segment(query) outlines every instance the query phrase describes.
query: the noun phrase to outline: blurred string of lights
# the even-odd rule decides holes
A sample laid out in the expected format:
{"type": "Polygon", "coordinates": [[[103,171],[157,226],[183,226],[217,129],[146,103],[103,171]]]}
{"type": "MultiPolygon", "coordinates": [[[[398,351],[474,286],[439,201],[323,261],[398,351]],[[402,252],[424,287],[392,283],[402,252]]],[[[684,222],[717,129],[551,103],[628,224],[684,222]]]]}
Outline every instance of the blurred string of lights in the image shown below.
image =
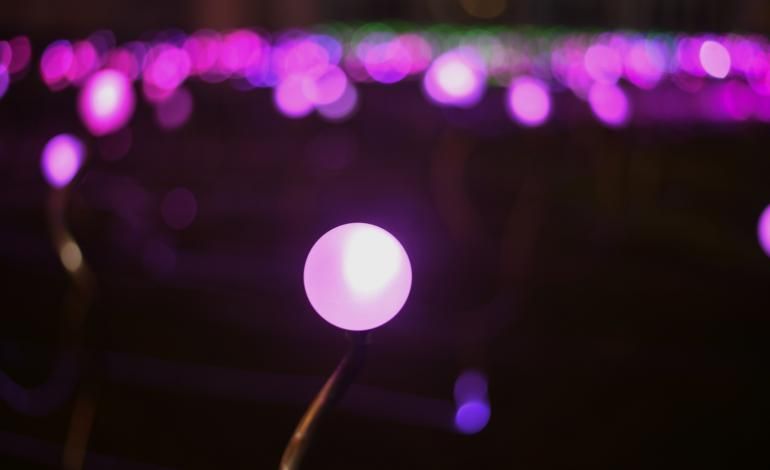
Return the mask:
{"type": "Polygon", "coordinates": [[[23,35],[0,42],[0,99],[17,80],[38,76],[52,93],[71,88],[78,89],[77,110],[86,130],[96,137],[112,136],[112,142],[97,139],[97,146],[119,146],[114,159],[125,153],[133,138],[129,125],[139,98],[153,106],[157,124],[168,131],[183,126],[194,112],[194,97],[185,85],[189,81],[226,85],[243,92],[259,88],[270,89],[277,111],[288,118],[300,120],[316,112],[321,119],[337,122],[352,118],[360,106],[360,87],[393,85],[403,81],[418,81],[427,101],[439,107],[470,109],[484,99],[497,99],[516,126],[528,129],[546,125],[550,122],[592,118],[609,129],[634,125],[770,123],[770,43],[765,36],[732,34],[686,34],[623,32],[578,32],[555,29],[435,26],[420,28],[407,24],[376,23],[360,25],[338,24],[320,26],[307,31],[294,30],[272,33],[247,28],[223,32],[202,30],[189,34],[173,29],[119,44],[111,31],[99,31],[82,40],[54,40],[35,58],[30,40],[23,35]],[[584,106],[585,113],[564,112],[558,103],[570,95],[584,106]]]}
{"type": "MultiPolygon", "coordinates": [[[[211,83],[227,82],[239,91],[271,87],[277,111],[290,118],[301,118],[316,112],[325,120],[338,121],[351,117],[359,105],[358,86],[365,83],[389,85],[406,80],[420,80],[426,98],[435,105],[464,108],[475,106],[491,87],[506,88],[504,103],[513,121],[528,128],[543,125],[553,118],[553,99],[568,92],[584,102],[597,122],[613,128],[642,122],[697,121],[717,122],[744,121],[770,122],[770,45],[764,36],[731,34],[680,34],[625,32],[571,32],[554,29],[464,28],[440,25],[419,29],[409,25],[376,23],[354,26],[344,24],[321,26],[309,31],[294,30],[274,34],[248,29],[219,32],[203,30],[188,34],[174,30],[159,32],[145,39],[118,44],[110,31],[99,31],[82,40],[56,40],[44,47],[36,65],[41,79],[53,93],[73,86],[85,90],[95,85],[98,70],[112,69],[110,81],[138,82],[142,97],[155,106],[157,121],[164,129],[181,126],[192,111],[192,98],[183,85],[190,79],[211,83]]],[[[0,98],[32,63],[31,41],[22,36],[0,42],[0,98]]],[[[94,134],[106,134],[112,126],[92,122],[100,110],[80,108],[81,116],[94,134]]],[[[128,98],[112,125],[130,117],[133,105],[128,98]]]]}
{"type": "MultiPolygon", "coordinates": [[[[192,80],[213,84],[226,84],[243,93],[258,88],[271,89],[276,110],[287,118],[300,119],[315,113],[333,123],[351,118],[359,108],[359,88],[367,84],[387,86],[404,81],[418,81],[428,102],[441,107],[467,109],[475,106],[494,88],[504,89],[500,103],[515,124],[527,129],[542,126],[560,118],[553,103],[561,96],[574,95],[599,124],[613,129],[644,123],[740,122],[770,123],[770,44],[765,37],[749,35],[679,34],[624,32],[571,32],[554,29],[463,28],[441,25],[420,29],[411,26],[376,23],[359,26],[327,25],[308,31],[290,31],[274,34],[248,29],[219,32],[204,29],[191,34],[171,30],[119,45],[110,31],[99,31],[82,40],[53,40],[35,59],[31,41],[24,35],[0,41],[0,100],[17,81],[37,75],[52,93],[75,87],[78,91],[77,111],[87,132],[98,138],[123,134],[129,147],[132,139],[128,127],[140,97],[153,106],[157,124],[168,131],[184,125],[192,114],[195,100],[184,84],[192,80]]],[[[82,349],[82,322],[93,295],[92,277],[77,243],[67,230],[63,215],[70,185],[85,161],[87,150],[78,136],[62,134],[53,137],[42,151],[42,173],[52,189],[49,211],[52,239],[61,264],[70,275],[75,293],[66,310],[63,360],[82,349]]],[[[491,416],[485,375],[472,369],[458,377],[455,388],[455,428],[469,435],[483,430],[491,416]]],[[[64,456],[66,468],[82,467],[94,405],[95,386],[84,388],[76,402],[64,456]]],[[[3,398],[19,410],[34,415],[33,393],[21,389],[3,374],[3,398]]],[[[182,229],[194,217],[196,202],[190,191],[180,188],[169,193],[163,206],[186,205],[191,213],[170,225],[182,229]]],[[[312,287],[307,293],[315,309],[332,323],[349,330],[371,329],[349,325],[346,318],[326,318],[346,312],[326,312],[323,299],[313,298],[312,287]]],[[[770,205],[759,218],[757,235],[762,248],[770,257],[770,205]]],[[[408,292],[408,286],[397,306],[388,309],[393,316],[398,312],[408,292]]],[[[366,342],[354,335],[352,355],[366,342]]],[[[64,374],[74,388],[74,369],[64,374]]]]}

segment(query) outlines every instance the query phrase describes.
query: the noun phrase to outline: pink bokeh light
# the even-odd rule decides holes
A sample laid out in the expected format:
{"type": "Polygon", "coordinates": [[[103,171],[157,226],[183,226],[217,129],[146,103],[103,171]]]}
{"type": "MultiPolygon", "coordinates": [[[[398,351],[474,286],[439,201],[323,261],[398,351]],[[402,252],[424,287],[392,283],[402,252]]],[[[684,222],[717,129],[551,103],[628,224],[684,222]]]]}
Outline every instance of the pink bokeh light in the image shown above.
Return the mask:
{"type": "Polygon", "coordinates": [[[327,105],[338,101],[343,95],[348,84],[348,78],[338,66],[330,65],[306,75],[302,82],[302,92],[309,101],[315,105],[327,105]]]}
{"type": "Polygon", "coordinates": [[[79,84],[89,76],[100,64],[100,59],[97,50],[90,41],[77,41],[73,47],[73,62],[67,73],[67,78],[71,83],[79,84]]]}
{"type": "Polygon", "coordinates": [[[596,81],[609,84],[615,84],[621,76],[622,70],[622,59],[620,53],[610,46],[603,44],[594,44],[587,49],[584,56],[584,66],[589,75],[596,81]]]}
{"type": "Polygon", "coordinates": [[[30,41],[26,36],[18,36],[8,41],[11,51],[10,60],[7,66],[8,72],[13,75],[23,72],[27,67],[30,61],[32,54],[32,49],[30,41]]]}
{"type": "Polygon", "coordinates": [[[81,119],[92,134],[98,136],[108,134],[121,128],[127,123],[133,114],[135,103],[135,94],[131,83],[125,75],[118,71],[110,69],[106,69],[92,75],[87,81],[81,90],[78,99],[78,109],[81,119]]]}
{"type": "Polygon", "coordinates": [[[5,67],[0,64],[0,100],[4,96],[8,88],[10,82],[10,78],[5,67]]]}
{"type": "Polygon", "coordinates": [[[273,98],[277,109],[284,115],[291,118],[300,118],[306,116],[312,112],[313,108],[313,104],[306,96],[303,89],[303,83],[305,77],[298,75],[290,75],[279,83],[274,89],[273,98]]]}
{"type": "Polygon", "coordinates": [[[423,87],[429,98],[438,104],[461,107],[471,107],[479,102],[485,91],[486,69],[481,59],[475,51],[467,48],[463,48],[444,53],[433,62],[424,76],[423,87]]]}
{"type": "Polygon", "coordinates": [[[402,44],[400,37],[396,37],[389,34],[371,34],[358,45],[357,54],[369,76],[377,82],[388,84],[399,82],[409,74],[413,66],[409,49],[402,44]]]}
{"type": "Polygon", "coordinates": [[[149,83],[153,87],[163,91],[170,91],[175,89],[183,83],[187,78],[191,69],[191,62],[188,54],[184,49],[165,44],[162,44],[152,49],[148,55],[143,75],[143,80],[149,83]]]}
{"type": "Polygon", "coordinates": [[[599,83],[595,83],[591,88],[588,95],[589,104],[595,116],[603,123],[611,127],[621,127],[628,123],[630,115],[630,106],[628,98],[622,89],[618,86],[599,83]]]}
{"type": "Polygon", "coordinates": [[[159,126],[167,130],[177,129],[185,124],[191,116],[193,109],[193,101],[192,96],[188,90],[184,87],[180,87],[173,91],[173,93],[165,99],[155,104],[155,116],[159,126]]]}
{"type": "Polygon", "coordinates": [[[712,77],[721,79],[726,77],[729,74],[731,66],[731,59],[728,50],[719,42],[712,40],[705,40],[702,44],[699,50],[699,57],[701,65],[706,73],[712,77]]]}
{"type": "Polygon", "coordinates": [[[342,95],[338,100],[324,105],[320,105],[316,106],[318,113],[326,120],[334,122],[338,122],[346,120],[356,112],[358,105],[358,92],[356,88],[352,83],[348,83],[342,95]]]}
{"type": "Polygon", "coordinates": [[[770,204],[764,210],[760,216],[758,223],[757,230],[758,238],[760,246],[768,257],[770,257],[770,204]]]}
{"type": "Polygon", "coordinates": [[[61,188],[69,184],[75,176],[84,162],[85,156],[85,148],[82,142],[74,136],[69,134],[59,134],[48,141],[42,152],[41,163],[41,168],[46,181],[55,188],[61,188]]]}
{"type": "Polygon", "coordinates": [[[53,91],[60,90],[66,87],[69,83],[68,73],[75,60],[74,52],[70,43],[65,40],[60,40],[52,43],[46,48],[40,60],[40,71],[41,77],[46,86],[53,91]]]}
{"type": "Polygon", "coordinates": [[[666,71],[666,57],[664,48],[657,41],[641,39],[634,42],[626,53],[624,66],[626,78],[635,85],[640,88],[647,90],[654,88],[660,82],[666,71]]]}
{"type": "Polygon", "coordinates": [[[12,52],[10,44],[6,41],[0,41],[0,67],[4,67],[6,70],[10,64],[12,56],[12,52]]]}
{"type": "Polygon", "coordinates": [[[551,107],[551,101],[547,84],[539,79],[531,77],[524,76],[514,79],[509,88],[507,98],[508,109],[512,116],[520,123],[529,127],[534,127],[542,124],[549,118],[551,107]]]}
{"type": "Polygon", "coordinates": [[[323,235],[313,246],[308,255],[304,270],[304,285],[307,296],[315,311],[328,322],[343,329],[356,331],[369,330],[382,325],[396,316],[405,303],[411,289],[412,273],[408,255],[396,238],[382,228],[367,223],[351,223],[336,227],[323,235]]]}

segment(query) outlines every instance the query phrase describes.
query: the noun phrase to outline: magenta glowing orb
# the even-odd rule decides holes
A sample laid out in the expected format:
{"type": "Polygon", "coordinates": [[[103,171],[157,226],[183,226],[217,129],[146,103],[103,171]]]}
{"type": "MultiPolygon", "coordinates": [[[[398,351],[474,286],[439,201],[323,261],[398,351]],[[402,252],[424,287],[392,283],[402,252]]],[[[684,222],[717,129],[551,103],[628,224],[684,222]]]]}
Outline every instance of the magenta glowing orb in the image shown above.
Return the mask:
{"type": "Polygon", "coordinates": [[[0,99],[4,96],[8,88],[10,81],[7,70],[5,68],[1,63],[0,65],[0,99]]]}
{"type": "Polygon", "coordinates": [[[155,104],[155,114],[156,120],[160,127],[169,130],[177,129],[185,124],[191,116],[193,109],[193,101],[192,96],[188,90],[182,86],[172,91],[171,95],[155,104]]]}
{"type": "Polygon", "coordinates": [[[512,82],[509,88],[507,99],[508,109],[512,116],[520,123],[529,127],[534,127],[543,124],[549,117],[551,106],[551,101],[547,84],[538,79],[530,77],[519,77],[512,82]]]}
{"type": "Polygon", "coordinates": [[[338,67],[333,65],[329,65],[324,67],[315,74],[310,74],[302,81],[302,89],[303,93],[308,100],[315,105],[328,105],[337,101],[342,97],[348,84],[348,79],[344,72],[338,67]]]}
{"type": "Polygon", "coordinates": [[[588,100],[591,108],[595,116],[603,123],[611,127],[619,127],[623,126],[627,123],[630,116],[630,107],[628,99],[622,89],[616,85],[597,83],[589,89],[588,100]]]}
{"type": "Polygon", "coordinates": [[[770,205],[765,208],[759,219],[758,226],[758,237],[760,245],[769,258],[770,256],[770,205]]]}
{"type": "Polygon", "coordinates": [[[75,176],[84,162],[85,154],[85,147],[79,139],[69,134],[59,134],[48,141],[42,152],[41,167],[44,176],[47,182],[52,186],[56,188],[61,188],[69,184],[75,176]]]}
{"type": "Polygon", "coordinates": [[[469,49],[460,49],[444,53],[436,59],[425,74],[423,83],[425,92],[435,102],[439,104],[463,107],[470,107],[478,103],[484,93],[486,78],[486,70],[480,57],[473,51],[469,49]]]}
{"type": "Polygon", "coordinates": [[[729,52],[723,45],[716,41],[708,40],[701,45],[699,52],[700,64],[708,75],[715,78],[725,78],[730,71],[731,65],[731,60],[729,52]]]}
{"type": "Polygon", "coordinates": [[[352,83],[348,83],[341,97],[337,100],[331,103],[324,105],[318,105],[316,108],[319,114],[328,121],[337,122],[343,121],[353,115],[357,109],[358,103],[358,91],[352,83]]]}
{"type": "Polygon", "coordinates": [[[611,84],[615,84],[621,76],[622,70],[622,59],[620,54],[613,48],[607,45],[601,44],[594,44],[587,49],[584,56],[584,66],[588,74],[596,81],[611,84]]]}
{"type": "Polygon", "coordinates": [[[304,267],[304,286],[309,301],[318,314],[328,322],[343,329],[356,331],[369,330],[382,325],[392,319],[402,308],[410,292],[412,279],[411,265],[407,253],[397,239],[380,227],[364,223],[349,223],[335,228],[324,234],[311,248],[304,267]]]}
{"type": "Polygon", "coordinates": [[[40,60],[40,71],[41,77],[46,85],[53,91],[61,90],[68,85],[70,81],[67,75],[75,59],[74,51],[70,43],[64,40],[52,42],[45,50],[40,60]]]}
{"type": "Polygon", "coordinates": [[[78,108],[81,119],[92,134],[98,136],[108,134],[118,130],[126,124],[133,114],[135,103],[135,95],[131,83],[124,74],[116,70],[106,69],[92,75],[85,84],[79,95],[78,102],[78,108]]]}
{"type": "Polygon", "coordinates": [[[455,416],[455,424],[458,431],[464,434],[476,434],[485,428],[489,421],[491,413],[490,407],[487,402],[479,400],[474,400],[465,403],[458,407],[455,416]]]}
{"type": "Polygon", "coordinates": [[[275,105],[284,116],[291,118],[301,118],[306,116],[312,112],[313,108],[313,104],[306,96],[303,89],[303,83],[306,77],[296,74],[287,77],[278,83],[274,90],[273,96],[275,105]]]}

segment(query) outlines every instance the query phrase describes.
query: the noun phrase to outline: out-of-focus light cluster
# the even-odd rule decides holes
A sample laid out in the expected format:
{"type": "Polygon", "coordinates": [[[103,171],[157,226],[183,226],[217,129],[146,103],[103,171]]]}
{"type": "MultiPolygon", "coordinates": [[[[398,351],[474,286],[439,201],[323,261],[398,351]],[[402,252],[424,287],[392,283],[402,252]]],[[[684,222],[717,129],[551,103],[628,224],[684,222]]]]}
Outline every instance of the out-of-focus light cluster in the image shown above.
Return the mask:
{"type": "Polygon", "coordinates": [[[455,426],[458,431],[464,434],[475,434],[483,430],[489,422],[491,410],[488,398],[488,388],[486,375],[477,370],[470,369],[463,372],[456,380],[454,390],[454,396],[456,405],[455,426]]]}
{"type": "MultiPolygon", "coordinates": [[[[766,37],[734,34],[645,34],[632,32],[570,33],[493,28],[454,28],[440,25],[423,30],[377,23],[357,26],[343,25],[320,26],[312,31],[290,31],[271,34],[246,28],[223,32],[201,30],[188,35],[176,30],[156,33],[154,38],[117,44],[112,33],[103,30],[81,40],[55,40],[41,51],[38,68],[43,83],[54,92],[73,86],[89,89],[96,78],[110,69],[114,86],[104,86],[80,111],[90,133],[101,136],[118,130],[130,119],[133,109],[133,81],[144,99],[155,106],[157,124],[165,130],[182,126],[194,110],[193,95],[181,87],[190,79],[213,83],[229,82],[235,89],[272,88],[276,110],[289,118],[302,118],[315,112],[322,118],[333,122],[349,118],[359,107],[358,83],[394,84],[406,80],[420,80],[427,99],[440,106],[467,108],[478,105],[490,87],[508,87],[502,103],[513,121],[525,127],[537,127],[560,117],[552,104],[567,92],[576,95],[600,124],[615,128],[642,121],[770,121],[770,44],[766,37]],[[126,97],[110,101],[117,94],[126,97]]],[[[23,35],[0,43],[0,99],[13,81],[24,76],[32,56],[30,41],[23,35]]],[[[505,9],[507,1],[470,1],[461,3],[469,15],[491,19],[505,9]]]]}

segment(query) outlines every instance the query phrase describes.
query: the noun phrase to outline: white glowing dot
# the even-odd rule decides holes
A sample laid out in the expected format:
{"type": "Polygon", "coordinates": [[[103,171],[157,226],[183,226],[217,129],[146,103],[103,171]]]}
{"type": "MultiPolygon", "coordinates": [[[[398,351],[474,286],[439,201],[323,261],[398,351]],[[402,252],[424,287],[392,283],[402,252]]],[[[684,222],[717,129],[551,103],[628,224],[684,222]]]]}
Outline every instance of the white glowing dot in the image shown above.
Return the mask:
{"type": "Polygon", "coordinates": [[[82,255],[78,246],[73,241],[69,240],[60,248],[60,258],[63,265],[68,271],[73,272],[79,270],[82,264],[82,255]]]}
{"type": "Polygon", "coordinates": [[[463,63],[459,62],[450,62],[438,71],[438,82],[447,93],[453,96],[463,95],[467,90],[473,86],[475,77],[469,67],[463,63]]]}

